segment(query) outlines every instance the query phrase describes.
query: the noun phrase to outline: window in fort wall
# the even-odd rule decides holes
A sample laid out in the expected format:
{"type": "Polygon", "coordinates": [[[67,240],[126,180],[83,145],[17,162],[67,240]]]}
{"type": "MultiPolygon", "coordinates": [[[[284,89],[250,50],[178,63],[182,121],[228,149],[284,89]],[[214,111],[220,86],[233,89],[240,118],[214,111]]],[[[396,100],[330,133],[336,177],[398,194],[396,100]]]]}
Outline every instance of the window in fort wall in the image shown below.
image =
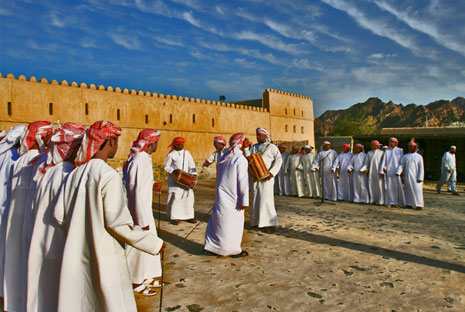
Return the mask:
{"type": "Polygon", "coordinates": [[[192,119],[194,125],[195,123],[195,114],[193,114],[192,119]]]}
{"type": "Polygon", "coordinates": [[[212,127],[216,126],[215,125],[215,120],[216,119],[212,118],[212,127]]]}
{"type": "Polygon", "coordinates": [[[304,134],[304,128],[305,127],[301,126],[301,133],[304,134]]]}
{"type": "Polygon", "coordinates": [[[11,116],[12,114],[12,104],[13,103],[9,102],[7,104],[7,110],[8,116],[11,116]]]}
{"type": "Polygon", "coordinates": [[[296,114],[296,109],[294,107],[294,117],[296,114]]]}
{"type": "Polygon", "coordinates": [[[288,108],[285,108],[285,112],[286,116],[288,112],[287,109],[288,108]]]}
{"type": "Polygon", "coordinates": [[[293,132],[296,133],[296,126],[294,124],[293,128],[293,132]]]}
{"type": "Polygon", "coordinates": [[[119,122],[120,118],[120,109],[117,109],[117,119],[119,122]]]}
{"type": "Polygon", "coordinates": [[[304,113],[305,112],[301,111],[301,116],[304,117],[304,113]]]}
{"type": "Polygon", "coordinates": [[[53,103],[49,103],[49,115],[53,115],[53,103]]]}
{"type": "Polygon", "coordinates": [[[88,103],[85,103],[85,115],[88,115],[89,113],[88,107],[88,103]]]}
{"type": "Polygon", "coordinates": [[[148,124],[148,114],[145,114],[145,124],[148,124]]]}
{"type": "Polygon", "coordinates": [[[172,124],[173,118],[172,114],[170,114],[169,117],[169,123],[172,124]]]}
{"type": "Polygon", "coordinates": [[[288,125],[285,125],[285,132],[288,132],[288,125]]]}

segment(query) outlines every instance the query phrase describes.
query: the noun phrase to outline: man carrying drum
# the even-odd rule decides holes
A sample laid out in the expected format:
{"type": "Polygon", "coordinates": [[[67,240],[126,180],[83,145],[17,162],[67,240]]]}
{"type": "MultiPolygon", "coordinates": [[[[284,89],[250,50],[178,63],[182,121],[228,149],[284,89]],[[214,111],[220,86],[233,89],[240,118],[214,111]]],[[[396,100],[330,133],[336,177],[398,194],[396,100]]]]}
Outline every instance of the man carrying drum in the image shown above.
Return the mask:
{"type": "Polygon", "coordinates": [[[194,217],[194,194],[193,189],[184,186],[174,181],[174,176],[184,172],[197,177],[197,173],[194,161],[189,151],[184,150],[184,138],[177,136],[169,146],[172,148],[165,161],[164,166],[164,170],[169,174],[168,185],[167,205],[166,206],[167,217],[170,219],[172,224],[177,225],[179,224],[179,220],[185,220],[191,223],[195,223],[197,222],[194,217]]]}
{"type": "Polygon", "coordinates": [[[252,202],[251,225],[253,227],[264,228],[267,233],[272,233],[278,224],[277,216],[274,203],[274,177],[278,174],[282,164],[282,156],[277,146],[271,143],[269,132],[263,128],[256,128],[256,134],[258,143],[247,149],[245,151],[246,156],[250,156],[251,154],[260,153],[267,170],[268,170],[269,174],[268,178],[258,181],[254,180],[252,186],[252,202]]]}

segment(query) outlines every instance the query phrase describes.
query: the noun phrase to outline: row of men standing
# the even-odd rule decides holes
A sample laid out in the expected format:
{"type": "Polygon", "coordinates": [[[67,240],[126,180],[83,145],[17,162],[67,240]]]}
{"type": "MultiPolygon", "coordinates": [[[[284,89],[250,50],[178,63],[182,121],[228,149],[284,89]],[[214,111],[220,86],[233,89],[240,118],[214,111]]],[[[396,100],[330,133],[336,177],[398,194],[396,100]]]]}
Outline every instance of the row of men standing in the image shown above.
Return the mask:
{"type": "Polygon", "coordinates": [[[284,164],[279,176],[276,192],[283,195],[319,197],[322,189],[323,198],[334,201],[339,200],[393,206],[409,206],[420,210],[424,206],[423,199],[422,184],[424,175],[423,160],[422,156],[417,153],[417,147],[415,141],[408,144],[409,153],[404,155],[403,150],[397,146],[399,141],[395,138],[390,138],[389,147],[384,151],[380,149],[380,143],[374,139],[371,143],[371,151],[364,153],[362,144],[356,144],[352,154],[348,144],[342,144],[342,151],[339,155],[332,149],[329,141],[324,141],[321,150],[318,154],[313,153],[310,146],[304,146],[305,155],[298,154],[298,148],[293,148],[292,154],[288,154],[282,149],[284,164]]]}
{"type": "Polygon", "coordinates": [[[1,289],[6,311],[89,311],[112,310],[136,311],[133,290],[146,294],[153,294],[156,287],[160,286],[155,277],[161,274],[159,254],[166,244],[158,238],[152,212],[152,191],[153,179],[151,155],[156,149],[160,132],[148,129],[142,131],[132,147],[124,167],[124,183],[119,174],[107,164],[107,160],[114,157],[118,148],[118,139],[122,129],[107,121],[96,122],[87,129],[81,125],[70,123],[62,124],[54,132],[51,122],[40,121],[24,126],[17,126],[11,129],[0,143],[0,180],[3,186],[0,193],[2,213],[0,244],[1,289]]]}

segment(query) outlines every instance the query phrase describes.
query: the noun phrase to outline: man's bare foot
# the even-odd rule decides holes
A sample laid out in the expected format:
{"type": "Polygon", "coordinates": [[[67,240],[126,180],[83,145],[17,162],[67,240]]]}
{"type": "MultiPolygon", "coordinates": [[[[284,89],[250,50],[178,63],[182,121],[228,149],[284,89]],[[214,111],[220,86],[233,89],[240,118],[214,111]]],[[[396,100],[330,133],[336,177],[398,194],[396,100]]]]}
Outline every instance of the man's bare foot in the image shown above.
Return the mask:
{"type": "Polygon", "coordinates": [[[457,192],[452,192],[452,195],[458,195],[456,196],[461,195],[457,192]]]}
{"type": "Polygon", "coordinates": [[[179,220],[171,220],[171,224],[175,225],[179,225],[180,221],[179,223],[179,220]]]}
{"type": "Polygon", "coordinates": [[[186,220],[187,222],[192,223],[197,223],[197,220],[193,218],[186,220]]]}

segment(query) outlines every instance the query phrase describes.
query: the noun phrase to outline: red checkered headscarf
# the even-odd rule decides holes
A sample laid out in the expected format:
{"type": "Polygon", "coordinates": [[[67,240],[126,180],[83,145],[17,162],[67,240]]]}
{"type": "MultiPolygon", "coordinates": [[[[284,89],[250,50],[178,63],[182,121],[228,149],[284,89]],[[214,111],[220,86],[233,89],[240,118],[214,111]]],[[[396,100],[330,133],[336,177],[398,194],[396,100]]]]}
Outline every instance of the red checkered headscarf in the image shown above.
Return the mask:
{"type": "Polygon", "coordinates": [[[354,147],[354,148],[359,147],[360,147],[362,153],[363,151],[364,153],[364,146],[361,144],[356,144],[354,147]]]}
{"type": "Polygon", "coordinates": [[[227,143],[224,137],[220,136],[216,136],[215,138],[214,136],[214,143],[219,143],[224,145],[225,147],[227,144],[227,143]]]}
{"type": "Polygon", "coordinates": [[[107,139],[119,137],[121,134],[121,128],[110,122],[106,120],[102,120],[94,123],[87,129],[83,139],[82,144],[79,150],[75,161],[75,165],[81,165],[89,161],[97,152],[101,146],[107,139]]]}
{"type": "Polygon", "coordinates": [[[185,140],[184,138],[180,137],[175,137],[172,142],[168,147],[171,147],[171,151],[170,152],[174,150],[174,146],[178,144],[184,144],[185,140]]]}
{"type": "Polygon", "coordinates": [[[47,136],[52,133],[53,129],[52,123],[45,121],[37,121],[29,124],[26,131],[24,131],[21,137],[20,142],[19,154],[22,155],[26,154],[33,146],[37,143],[41,151],[44,151],[47,142],[43,142],[43,138],[47,136]]]}
{"type": "Polygon", "coordinates": [[[223,163],[233,156],[242,146],[243,143],[245,139],[245,137],[244,133],[237,133],[230,137],[229,144],[230,146],[228,150],[228,155],[219,163],[223,163]]]}
{"type": "Polygon", "coordinates": [[[134,141],[129,153],[128,158],[123,167],[123,170],[125,170],[130,161],[135,157],[138,153],[143,152],[147,149],[148,145],[158,141],[161,134],[160,131],[151,129],[143,129],[139,134],[138,138],[134,141]]]}
{"type": "Polygon", "coordinates": [[[259,127],[259,128],[256,129],[256,134],[261,134],[266,135],[267,139],[266,137],[266,142],[271,142],[270,135],[267,129],[259,127]]]}
{"type": "Polygon", "coordinates": [[[74,151],[77,145],[81,143],[85,133],[85,127],[79,124],[71,123],[65,123],[57,129],[54,132],[50,140],[50,144],[46,162],[42,163],[38,168],[37,172],[34,178],[35,181],[38,181],[43,174],[50,168],[62,162],[70,157],[74,151]]]}
{"type": "Polygon", "coordinates": [[[6,137],[7,133],[5,130],[1,130],[0,133],[0,142],[6,137]]]}

